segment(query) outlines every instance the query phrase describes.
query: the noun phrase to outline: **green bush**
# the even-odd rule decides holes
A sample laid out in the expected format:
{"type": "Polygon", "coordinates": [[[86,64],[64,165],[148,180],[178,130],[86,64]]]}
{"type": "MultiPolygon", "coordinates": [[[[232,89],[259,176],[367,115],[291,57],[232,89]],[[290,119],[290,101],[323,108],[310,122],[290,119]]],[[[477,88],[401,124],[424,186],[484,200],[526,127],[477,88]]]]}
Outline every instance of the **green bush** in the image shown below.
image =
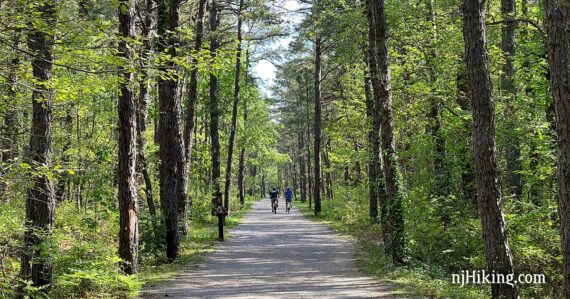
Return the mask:
{"type": "Polygon", "coordinates": [[[23,241],[22,236],[25,230],[22,219],[24,218],[23,213],[24,209],[14,201],[0,204],[0,274],[0,298],[10,298],[14,296],[13,290],[19,271],[20,265],[19,254],[21,251],[23,241]]]}
{"type": "Polygon", "coordinates": [[[54,298],[67,298],[71,297],[92,298],[132,298],[136,297],[142,285],[135,275],[124,275],[120,274],[120,259],[115,255],[102,256],[100,255],[92,260],[83,262],[76,268],[69,268],[55,277],[54,286],[50,294],[54,298]]]}
{"type": "Polygon", "coordinates": [[[54,230],[52,243],[57,254],[53,254],[54,279],[50,294],[51,298],[131,298],[136,296],[142,286],[135,276],[122,275],[120,267],[120,259],[117,254],[118,217],[113,213],[96,212],[78,213],[76,205],[71,202],[61,202],[56,209],[56,219],[59,219],[54,230]]]}

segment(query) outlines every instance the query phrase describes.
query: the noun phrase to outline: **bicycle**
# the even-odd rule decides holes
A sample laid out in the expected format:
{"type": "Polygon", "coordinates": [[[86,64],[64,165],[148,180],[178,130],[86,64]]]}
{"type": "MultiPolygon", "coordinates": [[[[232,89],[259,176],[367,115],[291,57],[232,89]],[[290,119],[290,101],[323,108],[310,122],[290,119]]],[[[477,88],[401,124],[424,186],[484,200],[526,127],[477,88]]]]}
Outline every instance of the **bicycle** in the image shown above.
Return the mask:
{"type": "Polygon", "coordinates": [[[289,213],[290,213],[291,208],[292,204],[290,201],[287,201],[286,204],[286,212],[289,213]]]}
{"type": "Polygon", "coordinates": [[[272,202],[272,211],[275,215],[276,214],[278,206],[278,201],[277,199],[273,199],[272,202]]]}

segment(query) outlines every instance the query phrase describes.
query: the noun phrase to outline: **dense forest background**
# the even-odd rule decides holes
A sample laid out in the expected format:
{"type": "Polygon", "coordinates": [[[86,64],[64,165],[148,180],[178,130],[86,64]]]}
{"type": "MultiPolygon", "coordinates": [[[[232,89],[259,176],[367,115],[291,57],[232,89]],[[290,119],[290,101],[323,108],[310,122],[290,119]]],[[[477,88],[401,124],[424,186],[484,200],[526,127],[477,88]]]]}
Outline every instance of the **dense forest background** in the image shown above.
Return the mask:
{"type": "Polygon", "coordinates": [[[365,253],[365,269],[397,283],[414,286],[421,296],[471,298],[570,298],[570,173],[569,87],[570,75],[570,4],[560,0],[542,0],[300,1],[295,3],[252,0],[114,0],[0,1],[0,199],[0,295],[5,298],[135,297],[150,276],[184,260],[200,239],[213,238],[212,196],[222,196],[231,222],[251,201],[266,196],[268,188],[293,186],[296,199],[316,215],[357,236],[365,253]],[[486,269],[500,273],[541,273],[547,277],[546,284],[532,284],[459,287],[450,285],[451,274],[468,269],[486,269]],[[251,67],[263,59],[278,65],[274,85],[259,81],[251,67]],[[276,47],[274,42],[287,37],[288,47],[276,47]]]}

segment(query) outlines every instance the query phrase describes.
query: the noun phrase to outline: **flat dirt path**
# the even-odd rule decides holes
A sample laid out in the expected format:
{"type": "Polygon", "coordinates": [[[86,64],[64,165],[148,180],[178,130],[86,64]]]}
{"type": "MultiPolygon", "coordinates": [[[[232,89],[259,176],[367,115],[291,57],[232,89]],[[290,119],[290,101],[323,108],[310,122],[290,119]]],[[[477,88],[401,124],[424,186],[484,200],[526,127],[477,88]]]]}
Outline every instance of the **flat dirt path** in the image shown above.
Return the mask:
{"type": "Polygon", "coordinates": [[[397,298],[391,293],[389,288],[378,283],[372,278],[358,271],[354,259],[354,244],[350,239],[334,232],[325,225],[314,222],[304,217],[293,207],[290,214],[285,213],[284,200],[281,200],[277,214],[272,214],[269,199],[264,199],[254,204],[253,210],[243,217],[241,224],[230,232],[230,237],[216,248],[215,252],[207,255],[203,264],[196,269],[191,270],[174,279],[147,290],[142,294],[143,298],[302,298],[397,298]]]}

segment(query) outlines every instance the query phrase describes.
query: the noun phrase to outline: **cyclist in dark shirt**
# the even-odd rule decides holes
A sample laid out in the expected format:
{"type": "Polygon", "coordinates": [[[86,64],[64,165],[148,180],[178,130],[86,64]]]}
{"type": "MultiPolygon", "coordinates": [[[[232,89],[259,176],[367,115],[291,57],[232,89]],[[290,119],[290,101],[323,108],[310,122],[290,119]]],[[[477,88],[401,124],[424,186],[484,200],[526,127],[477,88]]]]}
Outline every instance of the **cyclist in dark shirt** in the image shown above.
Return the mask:
{"type": "Polygon", "coordinates": [[[279,193],[275,187],[274,186],[270,192],[270,196],[272,209],[273,209],[273,204],[278,200],[279,194],[279,193]]]}

